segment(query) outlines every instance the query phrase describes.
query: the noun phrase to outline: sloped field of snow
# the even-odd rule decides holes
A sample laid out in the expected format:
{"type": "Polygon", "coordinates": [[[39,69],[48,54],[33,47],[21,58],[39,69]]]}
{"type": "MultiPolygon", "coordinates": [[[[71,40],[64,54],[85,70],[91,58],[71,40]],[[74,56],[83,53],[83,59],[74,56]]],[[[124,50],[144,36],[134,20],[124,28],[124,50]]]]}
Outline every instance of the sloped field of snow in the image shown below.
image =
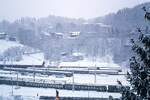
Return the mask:
{"type": "Polygon", "coordinates": [[[43,53],[35,53],[37,54],[23,55],[23,59],[22,60],[18,62],[14,62],[14,64],[23,65],[42,65],[43,61],[44,61],[44,57],[43,53]]]}
{"type": "Polygon", "coordinates": [[[0,53],[2,53],[9,48],[14,47],[23,47],[23,45],[16,42],[3,40],[0,40],[0,53]]]}
{"type": "MultiPolygon", "coordinates": [[[[43,53],[37,53],[33,54],[27,54],[23,55],[23,57],[21,61],[12,61],[14,62],[10,61],[6,61],[5,64],[17,64],[26,65],[24,64],[29,65],[27,64],[33,65],[31,64],[36,65],[41,65],[44,59],[44,57],[43,53]]],[[[0,54],[1,54],[8,49],[14,47],[21,47],[19,48],[23,47],[27,47],[17,42],[10,41],[4,40],[0,40],[0,54]]],[[[0,60],[0,64],[3,64],[5,62],[1,61],[0,60]]],[[[27,48],[29,48],[28,46],[27,48]]],[[[33,53],[33,50],[32,51],[33,53]]]]}

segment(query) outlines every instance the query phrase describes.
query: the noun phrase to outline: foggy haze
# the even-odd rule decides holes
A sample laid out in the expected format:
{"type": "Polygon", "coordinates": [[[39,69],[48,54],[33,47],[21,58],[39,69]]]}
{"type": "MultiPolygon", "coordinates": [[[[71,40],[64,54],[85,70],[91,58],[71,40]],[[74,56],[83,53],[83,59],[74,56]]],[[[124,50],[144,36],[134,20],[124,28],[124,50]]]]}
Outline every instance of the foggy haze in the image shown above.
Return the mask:
{"type": "Polygon", "coordinates": [[[11,21],[21,17],[34,17],[38,18],[41,17],[45,17],[51,14],[52,15],[68,17],[75,18],[87,18],[85,19],[96,17],[105,15],[109,13],[118,11],[120,9],[128,7],[132,7],[139,4],[140,3],[148,2],[150,0],[0,0],[0,20],[6,19],[11,21]]]}

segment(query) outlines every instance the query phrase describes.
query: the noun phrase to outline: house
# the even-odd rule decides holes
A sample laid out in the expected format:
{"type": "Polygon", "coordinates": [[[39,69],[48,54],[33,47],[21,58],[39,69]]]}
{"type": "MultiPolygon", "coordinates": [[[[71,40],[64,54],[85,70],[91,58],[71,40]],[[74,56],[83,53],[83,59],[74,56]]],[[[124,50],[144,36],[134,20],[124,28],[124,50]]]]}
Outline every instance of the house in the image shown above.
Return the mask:
{"type": "Polygon", "coordinates": [[[12,41],[17,41],[17,38],[16,33],[12,33],[7,36],[7,40],[12,41]]]}
{"type": "Polygon", "coordinates": [[[1,33],[0,34],[0,39],[6,39],[7,34],[3,32],[1,33]]]}
{"type": "Polygon", "coordinates": [[[9,37],[9,41],[17,41],[16,37],[9,37]]]}
{"type": "Polygon", "coordinates": [[[50,37],[59,39],[63,38],[64,33],[63,35],[63,33],[51,32],[53,33],[49,33],[50,37]]]}
{"type": "Polygon", "coordinates": [[[63,33],[55,33],[56,38],[63,38],[63,33]]]}
{"type": "Polygon", "coordinates": [[[80,33],[81,32],[69,32],[68,37],[71,38],[75,38],[79,37],[80,33]]]}

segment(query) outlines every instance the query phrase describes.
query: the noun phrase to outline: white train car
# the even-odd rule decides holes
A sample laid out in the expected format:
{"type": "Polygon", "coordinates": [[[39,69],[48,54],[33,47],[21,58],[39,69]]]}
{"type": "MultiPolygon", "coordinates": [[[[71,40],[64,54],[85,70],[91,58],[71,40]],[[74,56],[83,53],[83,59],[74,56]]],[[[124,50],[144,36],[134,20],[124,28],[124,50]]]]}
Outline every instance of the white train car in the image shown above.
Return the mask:
{"type": "Polygon", "coordinates": [[[92,62],[87,61],[89,62],[82,61],[78,61],[80,62],[62,62],[59,64],[59,68],[66,69],[73,69],[71,70],[76,69],[80,70],[78,69],[86,70],[84,69],[93,70],[99,70],[112,71],[110,72],[115,71],[121,72],[122,71],[121,67],[117,64],[111,63],[106,63],[92,62]]]}

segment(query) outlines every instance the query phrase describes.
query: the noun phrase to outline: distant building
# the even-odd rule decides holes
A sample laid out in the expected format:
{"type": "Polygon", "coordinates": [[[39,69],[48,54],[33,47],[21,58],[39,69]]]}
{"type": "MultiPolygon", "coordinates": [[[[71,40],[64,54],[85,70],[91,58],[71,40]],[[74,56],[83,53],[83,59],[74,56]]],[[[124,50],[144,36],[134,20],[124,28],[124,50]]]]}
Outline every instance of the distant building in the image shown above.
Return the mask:
{"type": "Polygon", "coordinates": [[[7,34],[3,32],[1,33],[0,34],[0,39],[6,39],[7,34]]]}
{"type": "Polygon", "coordinates": [[[63,33],[55,33],[56,38],[63,38],[63,33]]]}
{"type": "Polygon", "coordinates": [[[9,40],[12,41],[16,41],[18,40],[14,37],[9,37],[9,40]]]}
{"type": "Polygon", "coordinates": [[[79,36],[81,32],[69,32],[68,37],[69,38],[75,38],[79,37],[79,36]]]}
{"type": "Polygon", "coordinates": [[[17,41],[17,38],[16,33],[12,33],[8,35],[7,36],[7,40],[12,41],[17,41]]]}
{"type": "Polygon", "coordinates": [[[44,36],[49,37],[56,38],[60,39],[58,38],[63,38],[63,33],[51,32],[53,33],[43,32],[44,36]]]}

